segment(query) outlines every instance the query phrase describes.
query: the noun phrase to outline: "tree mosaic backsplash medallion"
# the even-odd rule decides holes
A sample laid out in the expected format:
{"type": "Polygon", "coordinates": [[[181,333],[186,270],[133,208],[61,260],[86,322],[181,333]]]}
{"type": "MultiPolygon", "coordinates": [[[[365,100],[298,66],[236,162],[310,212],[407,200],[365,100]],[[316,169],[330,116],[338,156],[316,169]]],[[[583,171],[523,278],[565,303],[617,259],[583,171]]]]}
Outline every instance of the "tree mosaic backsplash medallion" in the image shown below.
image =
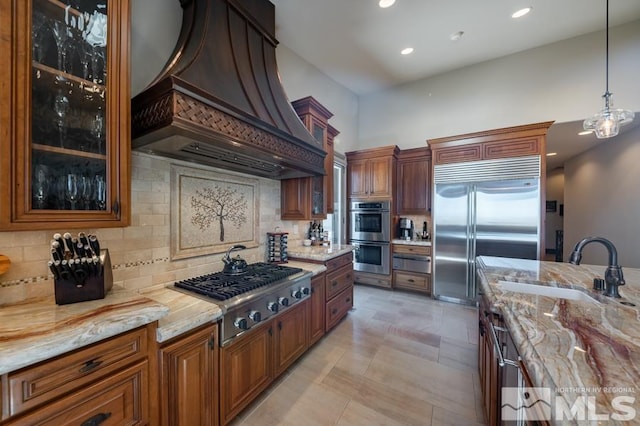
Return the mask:
{"type": "Polygon", "coordinates": [[[171,258],[178,259],[223,252],[234,244],[242,244],[248,247],[258,246],[259,213],[259,185],[258,180],[235,175],[216,173],[203,169],[171,165],[171,258]]]}

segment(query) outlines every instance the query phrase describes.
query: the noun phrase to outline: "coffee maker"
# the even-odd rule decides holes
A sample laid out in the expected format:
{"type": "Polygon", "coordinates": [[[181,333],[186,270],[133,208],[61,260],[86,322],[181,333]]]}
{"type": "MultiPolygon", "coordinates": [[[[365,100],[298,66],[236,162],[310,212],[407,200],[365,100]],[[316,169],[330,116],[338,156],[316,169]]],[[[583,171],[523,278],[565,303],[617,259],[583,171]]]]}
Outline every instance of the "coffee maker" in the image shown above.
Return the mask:
{"type": "Polygon", "coordinates": [[[407,240],[412,240],[413,232],[414,234],[414,229],[413,220],[412,220],[408,218],[400,218],[399,224],[400,230],[400,239],[407,240]]]}

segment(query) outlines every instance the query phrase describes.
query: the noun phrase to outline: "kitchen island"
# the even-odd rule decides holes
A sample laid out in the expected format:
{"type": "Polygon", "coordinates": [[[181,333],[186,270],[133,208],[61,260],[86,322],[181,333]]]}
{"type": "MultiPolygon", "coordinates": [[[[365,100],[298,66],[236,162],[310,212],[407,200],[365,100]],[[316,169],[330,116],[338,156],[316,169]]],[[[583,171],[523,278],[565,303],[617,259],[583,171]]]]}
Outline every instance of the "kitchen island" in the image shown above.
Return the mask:
{"type": "Polygon", "coordinates": [[[551,424],[606,420],[612,423],[627,421],[640,422],[640,329],[638,321],[640,317],[640,269],[623,268],[626,285],[619,288],[622,299],[609,298],[592,289],[594,278],[602,278],[605,266],[578,265],[483,256],[478,258],[477,271],[479,291],[492,310],[501,316],[523,361],[533,386],[550,389],[551,424]],[[501,286],[501,281],[574,289],[592,297],[596,301],[583,301],[504,290],[501,286]]]}

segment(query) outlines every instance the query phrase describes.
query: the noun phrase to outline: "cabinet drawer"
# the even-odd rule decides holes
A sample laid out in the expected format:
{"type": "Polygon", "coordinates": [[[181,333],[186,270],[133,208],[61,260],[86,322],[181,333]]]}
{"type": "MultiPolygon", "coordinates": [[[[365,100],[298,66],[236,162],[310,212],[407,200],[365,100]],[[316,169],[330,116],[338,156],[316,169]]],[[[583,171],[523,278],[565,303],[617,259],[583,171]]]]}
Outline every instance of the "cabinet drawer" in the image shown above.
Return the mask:
{"type": "Polygon", "coordinates": [[[148,332],[146,328],[141,328],[59,357],[9,374],[9,415],[14,415],[56,398],[72,390],[85,387],[89,383],[105,376],[135,361],[145,358],[147,354],[147,344],[148,332]]]}
{"type": "Polygon", "coordinates": [[[329,260],[325,263],[327,269],[327,273],[330,274],[335,270],[343,266],[352,264],[352,254],[350,251],[349,253],[329,260]]]}
{"type": "Polygon", "coordinates": [[[330,300],[343,290],[353,285],[353,269],[351,265],[346,265],[339,269],[339,270],[327,275],[326,286],[326,301],[330,300]]]}
{"type": "Polygon", "coordinates": [[[335,298],[328,302],[326,306],[326,331],[327,331],[336,325],[346,314],[353,306],[353,287],[351,287],[346,289],[335,297],[335,298]]]}
{"type": "Polygon", "coordinates": [[[431,293],[431,279],[429,274],[421,274],[402,271],[394,271],[393,276],[393,287],[407,289],[429,293],[431,293]]]}
{"type": "Polygon", "coordinates": [[[11,425],[49,425],[53,426],[66,425],[89,425],[98,424],[102,426],[147,424],[148,420],[148,362],[145,361],[132,366],[90,386],[84,388],[42,408],[24,417],[18,418],[7,423],[11,425]]]}
{"type": "Polygon", "coordinates": [[[393,252],[396,253],[408,254],[423,255],[431,255],[431,247],[429,246],[403,245],[405,244],[393,244],[393,252]]]}

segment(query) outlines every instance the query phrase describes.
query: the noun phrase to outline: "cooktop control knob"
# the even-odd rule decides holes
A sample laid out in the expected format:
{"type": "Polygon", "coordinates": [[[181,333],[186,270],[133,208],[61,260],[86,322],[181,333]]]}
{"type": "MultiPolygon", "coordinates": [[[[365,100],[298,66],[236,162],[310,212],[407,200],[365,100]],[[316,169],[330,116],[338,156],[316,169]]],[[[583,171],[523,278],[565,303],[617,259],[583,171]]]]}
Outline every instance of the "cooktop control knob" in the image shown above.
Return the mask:
{"type": "Polygon", "coordinates": [[[261,315],[259,311],[251,311],[248,315],[248,316],[252,321],[256,322],[260,322],[261,320],[261,315]]]}
{"type": "Polygon", "coordinates": [[[310,293],[310,289],[306,287],[303,287],[302,289],[302,293],[305,295],[309,295],[310,293]]]}
{"type": "Polygon", "coordinates": [[[279,299],[279,303],[283,306],[288,306],[289,304],[289,299],[285,297],[280,297],[279,299]]]}
{"type": "Polygon", "coordinates": [[[295,299],[300,299],[302,296],[302,291],[299,289],[297,289],[292,291],[292,297],[297,298],[295,299]]]}
{"type": "Polygon", "coordinates": [[[269,302],[267,305],[267,309],[272,312],[277,313],[279,308],[279,306],[277,302],[269,302]]]}
{"type": "Polygon", "coordinates": [[[242,330],[248,330],[248,323],[246,319],[244,318],[238,318],[234,321],[234,325],[238,328],[242,330]]]}

